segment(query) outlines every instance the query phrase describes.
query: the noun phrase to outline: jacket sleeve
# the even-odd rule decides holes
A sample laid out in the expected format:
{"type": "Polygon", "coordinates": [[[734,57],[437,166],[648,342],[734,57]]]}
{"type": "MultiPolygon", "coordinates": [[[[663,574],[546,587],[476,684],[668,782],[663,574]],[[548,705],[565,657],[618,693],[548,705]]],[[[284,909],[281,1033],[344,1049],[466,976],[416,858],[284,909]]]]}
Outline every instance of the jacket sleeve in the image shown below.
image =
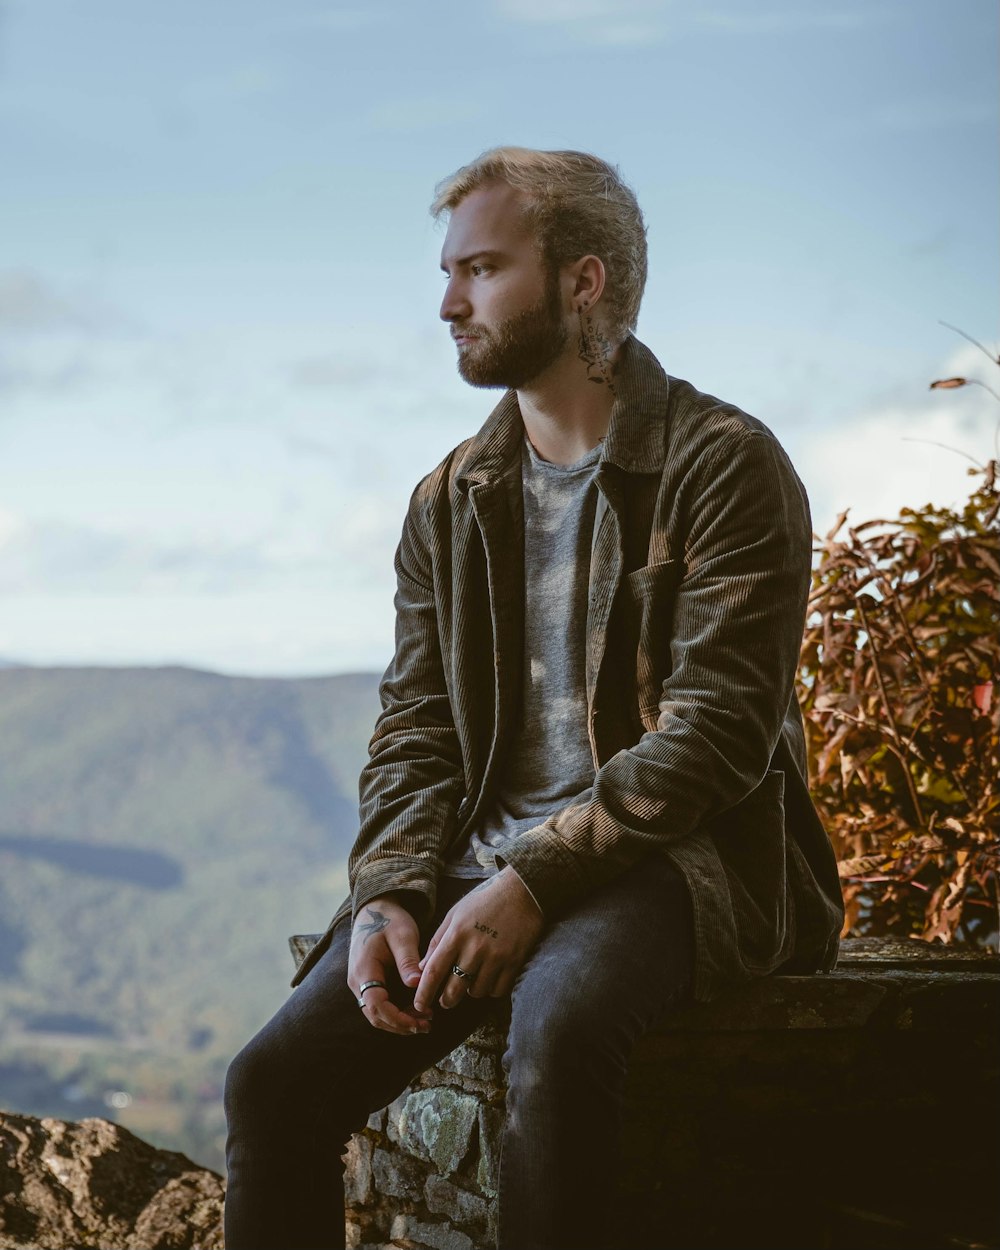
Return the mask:
{"type": "Polygon", "coordinates": [[[370,899],[393,890],[413,891],[419,920],[433,909],[442,851],[454,833],[458,807],[465,790],[462,760],[442,663],[430,556],[422,538],[420,500],[426,481],[413,494],[394,562],[397,580],[395,653],[379,687],[382,706],[369,747],[369,759],[360,776],[360,831],[348,863],[354,916],[370,899]]]}
{"type": "Polygon", "coordinates": [[[688,481],[683,570],[664,629],[670,629],[670,672],[663,683],[656,732],[646,732],[635,745],[614,755],[598,770],[591,790],[504,848],[503,857],[520,876],[547,916],[555,915],[647,854],[689,836],[702,822],[738,803],[762,781],[776,745],[792,692],[800,650],[810,578],[811,528],[805,492],[781,447],[769,434],[743,428],[718,439],[696,461],[688,481]]]}

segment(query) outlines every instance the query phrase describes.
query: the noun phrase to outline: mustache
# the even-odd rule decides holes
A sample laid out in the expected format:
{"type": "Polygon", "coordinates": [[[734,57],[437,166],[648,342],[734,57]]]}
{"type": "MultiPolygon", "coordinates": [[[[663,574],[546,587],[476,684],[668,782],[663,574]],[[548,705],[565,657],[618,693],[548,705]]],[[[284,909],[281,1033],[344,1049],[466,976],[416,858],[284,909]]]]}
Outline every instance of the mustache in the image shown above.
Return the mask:
{"type": "Polygon", "coordinates": [[[490,331],[484,326],[477,325],[473,323],[463,323],[453,322],[451,326],[450,333],[452,338],[465,337],[488,338],[490,331]]]}

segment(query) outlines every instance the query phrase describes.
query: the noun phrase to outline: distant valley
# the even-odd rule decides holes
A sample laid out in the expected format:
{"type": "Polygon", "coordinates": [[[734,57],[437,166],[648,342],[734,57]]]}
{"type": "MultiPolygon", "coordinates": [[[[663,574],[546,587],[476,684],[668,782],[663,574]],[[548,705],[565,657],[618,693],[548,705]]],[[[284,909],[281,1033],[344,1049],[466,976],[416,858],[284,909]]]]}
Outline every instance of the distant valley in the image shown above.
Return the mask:
{"type": "Polygon", "coordinates": [[[292,970],[287,935],[322,929],[346,891],[346,858],[356,833],[357,781],[378,707],[376,675],[363,674],[303,679],[238,678],[182,668],[39,668],[0,664],[0,1107],[69,1118],[98,1113],[215,1168],[221,1167],[221,1084],[228,1059],[284,998],[292,970]]]}

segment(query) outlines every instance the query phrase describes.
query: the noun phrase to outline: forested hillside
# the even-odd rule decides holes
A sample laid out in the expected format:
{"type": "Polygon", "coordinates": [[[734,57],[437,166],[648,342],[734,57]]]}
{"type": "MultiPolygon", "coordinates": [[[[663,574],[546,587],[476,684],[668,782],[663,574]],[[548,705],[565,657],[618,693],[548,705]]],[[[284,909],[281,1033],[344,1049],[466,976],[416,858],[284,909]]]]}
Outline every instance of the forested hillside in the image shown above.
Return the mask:
{"type": "Polygon", "coordinates": [[[356,830],[357,777],[377,709],[377,678],[368,674],[294,680],[234,678],[186,669],[10,669],[0,671],[0,1107],[39,1114],[107,1114],[159,1144],[182,1149],[200,1161],[219,1168],[222,1125],[219,1096],[226,1061],[285,996],[292,967],[285,940],[290,933],[322,929],[345,892],[346,858],[356,830]]]}

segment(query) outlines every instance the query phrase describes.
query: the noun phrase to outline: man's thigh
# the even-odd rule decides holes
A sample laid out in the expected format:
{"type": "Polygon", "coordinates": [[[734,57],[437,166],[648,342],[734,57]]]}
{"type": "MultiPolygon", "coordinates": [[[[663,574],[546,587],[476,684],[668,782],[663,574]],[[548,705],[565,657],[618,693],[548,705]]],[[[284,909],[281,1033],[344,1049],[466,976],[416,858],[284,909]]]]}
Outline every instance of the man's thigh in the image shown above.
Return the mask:
{"type": "Polygon", "coordinates": [[[547,928],[518,980],[512,996],[514,1033],[522,1020],[534,1029],[547,1020],[558,1039],[578,1039],[583,1046],[609,1032],[616,1034],[626,1049],[655,1019],[690,998],[693,976],[695,941],[690,896],[682,876],[665,857],[652,854],[586,898],[547,928]]]}

